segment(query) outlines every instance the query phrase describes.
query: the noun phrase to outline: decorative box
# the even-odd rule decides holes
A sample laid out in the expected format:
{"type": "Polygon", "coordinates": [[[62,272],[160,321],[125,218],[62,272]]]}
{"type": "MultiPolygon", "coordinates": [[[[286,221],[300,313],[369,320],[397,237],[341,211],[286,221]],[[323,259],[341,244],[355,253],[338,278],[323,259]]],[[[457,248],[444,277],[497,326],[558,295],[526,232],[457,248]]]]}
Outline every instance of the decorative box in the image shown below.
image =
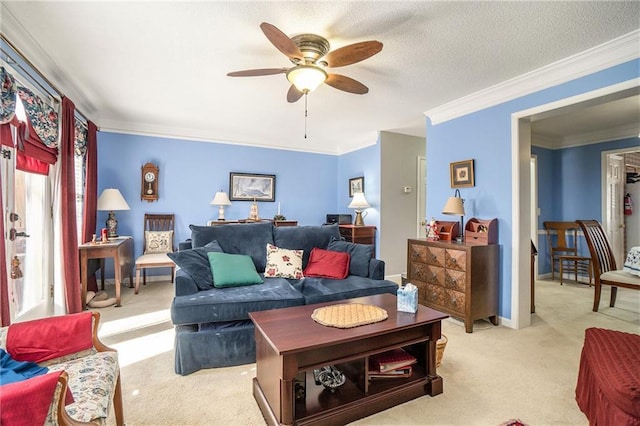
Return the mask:
{"type": "Polygon", "coordinates": [[[407,312],[414,313],[417,311],[418,301],[418,290],[416,286],[410,283],[398,288],[397,293],[397,310],[403,312],[407,312]]]}
{"type": "Polygon", "coordinates": [[[451,241],[460,235],[459,227],[460,229],[459,222],[453,221],[436,221],[436,229],[440,240],[447,241],[451,241]]]}
{"type": "Polygon", "coordinates": [[[471,218],[467,223],[465,227],[465,243],[484,245],[493,244],[498,244],[498,223],[497,219],[482,220],[475,218],[471,218]]]}

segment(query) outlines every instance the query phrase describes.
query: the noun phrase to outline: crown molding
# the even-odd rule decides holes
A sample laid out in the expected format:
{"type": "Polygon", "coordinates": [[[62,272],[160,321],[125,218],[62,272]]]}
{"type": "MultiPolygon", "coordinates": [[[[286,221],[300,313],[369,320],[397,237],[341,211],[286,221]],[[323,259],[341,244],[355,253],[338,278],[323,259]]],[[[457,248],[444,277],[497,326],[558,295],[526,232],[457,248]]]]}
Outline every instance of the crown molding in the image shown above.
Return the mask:
{"type": "Polygon", "coordinates": [[[591,132],[563,137],[562,141],[562,145],[557,148],[567,148],[599,143],[636,137],[639,137],[640,131],[640,125],[637,124],[625,125],[603,130],[599,130],[591,132]]]}
{"type": "Polygon", "coordinates": [[[621,64],[640,57],[640,30],[636,30],[627,34],[577,54],[482,90],[463,97],[429,110],[424,113],[434,125],[477,111],[485,109],[563,83],[621,64]]]}

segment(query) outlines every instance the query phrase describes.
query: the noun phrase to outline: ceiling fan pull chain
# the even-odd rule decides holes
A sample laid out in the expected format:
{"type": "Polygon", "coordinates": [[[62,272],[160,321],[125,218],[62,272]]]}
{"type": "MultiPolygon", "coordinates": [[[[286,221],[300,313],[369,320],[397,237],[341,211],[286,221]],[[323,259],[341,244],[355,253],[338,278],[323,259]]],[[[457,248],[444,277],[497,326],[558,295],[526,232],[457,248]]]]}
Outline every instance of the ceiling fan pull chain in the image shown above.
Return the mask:
{"type": "Polygon", "coordinates": [[[304,95],[305,97],[305,113],[304,132],[304,138],[307,139],[307,118],[308,114],[307,105],[307,93],[306,91],[304,95]]]}

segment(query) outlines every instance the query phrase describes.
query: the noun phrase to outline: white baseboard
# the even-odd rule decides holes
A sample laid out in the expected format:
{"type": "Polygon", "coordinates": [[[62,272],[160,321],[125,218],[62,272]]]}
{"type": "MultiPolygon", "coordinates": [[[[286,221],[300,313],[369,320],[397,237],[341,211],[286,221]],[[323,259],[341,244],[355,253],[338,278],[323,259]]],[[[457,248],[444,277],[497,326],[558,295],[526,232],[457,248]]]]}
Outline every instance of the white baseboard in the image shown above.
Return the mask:
{"type": "Polygon", "coordinates": [[[402,283],[402,274],[395,274],[391,275],[386,275],[384,279],[392,281],[399,285],[403,284],[402,283]]]}

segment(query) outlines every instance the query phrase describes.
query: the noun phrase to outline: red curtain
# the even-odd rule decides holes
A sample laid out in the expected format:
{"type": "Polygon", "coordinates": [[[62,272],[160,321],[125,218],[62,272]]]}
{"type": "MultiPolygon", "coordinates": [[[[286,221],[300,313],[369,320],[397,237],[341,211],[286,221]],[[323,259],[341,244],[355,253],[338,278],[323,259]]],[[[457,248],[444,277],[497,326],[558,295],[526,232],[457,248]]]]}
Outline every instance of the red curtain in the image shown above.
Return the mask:
{"type": "Polygon", "coordinates": [[[62,128],[60,144],[61,190],[62,249],[63,271],[65,282],[65,290],[67,314],[82,312],[81,290],[77,230],[75,208],[75,173],[74,164],[75,132],[75,119],[74,115],[75,107],[72,101],[63,96],[62,105],[62,128]]]}
{"type": "MultiPolygon", "coordinates": [[[[84,199],[84,206],[82,228],[82,242],[90,242],[96,229],[97,197],[97,128],[95,124],[88,120],[88,127],[86,147],[85,166],[86,174],[85,178],[84,199]]],[[[97,292],[98,290],[95,274],[88,278],[87,289],[97,292]]]]}

